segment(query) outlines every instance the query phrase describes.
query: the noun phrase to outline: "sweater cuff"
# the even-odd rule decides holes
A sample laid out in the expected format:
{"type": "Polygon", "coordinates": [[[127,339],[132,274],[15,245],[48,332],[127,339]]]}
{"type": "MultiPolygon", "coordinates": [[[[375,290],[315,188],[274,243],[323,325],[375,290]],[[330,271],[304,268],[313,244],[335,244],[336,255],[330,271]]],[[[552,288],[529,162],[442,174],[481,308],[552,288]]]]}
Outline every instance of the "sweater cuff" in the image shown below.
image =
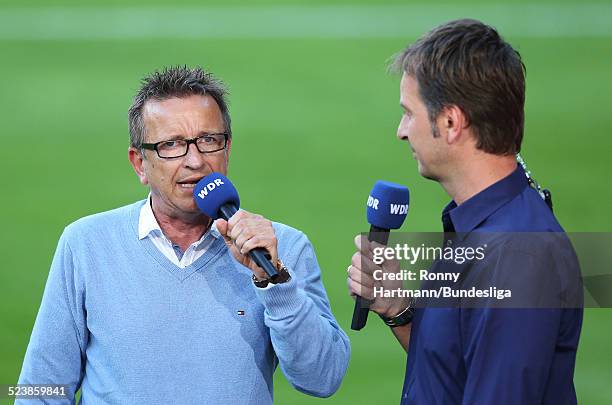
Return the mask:
{"type": "Polygon", "coordinates": [[[305,301],[304,294],[298,288],[298,284],[294,273],[289,270],[291,278],[288,282],[268,286],[268,288],[260,288],[253,286],[260,301],[271,318],[276,319],[291,316],[299,312],[303,306],[305,301]]]}

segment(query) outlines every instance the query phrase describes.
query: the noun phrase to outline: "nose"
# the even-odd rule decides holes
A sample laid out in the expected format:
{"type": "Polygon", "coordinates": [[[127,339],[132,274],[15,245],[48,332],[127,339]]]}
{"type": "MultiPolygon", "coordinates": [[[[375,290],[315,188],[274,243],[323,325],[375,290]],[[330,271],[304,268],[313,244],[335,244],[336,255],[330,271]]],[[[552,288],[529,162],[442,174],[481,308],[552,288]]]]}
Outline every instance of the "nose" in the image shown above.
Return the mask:
{"type": "Polygon", "coordinates": [[[396,135],[399,140],[407,141],[408,139],[407,130],[407,126],[405,122],[407,116],[403,116],[400,121],[399,126],[398,126],[396,135]]]}
{"type": "Polygon", "coordinates": [[[194,169],[199,169],[204,165],[206,161],[205,154],[199,151],[194,143],[193,143],[188,146],[187,154],[184,157],[184,166],[194,169]]]}

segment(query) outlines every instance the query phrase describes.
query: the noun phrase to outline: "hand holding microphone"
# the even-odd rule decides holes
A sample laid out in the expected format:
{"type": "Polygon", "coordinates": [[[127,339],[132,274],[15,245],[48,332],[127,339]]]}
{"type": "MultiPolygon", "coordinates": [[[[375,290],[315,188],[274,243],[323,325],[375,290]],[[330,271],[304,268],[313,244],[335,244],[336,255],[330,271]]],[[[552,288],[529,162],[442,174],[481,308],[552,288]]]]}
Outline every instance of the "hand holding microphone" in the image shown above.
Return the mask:
{"type": "Polygon", "coordinates": [[[275,264],[278,259],[277,240],[273,229],[272,222],[259,215],[253,214],[243,210],[239,211],[240,201],[237,191],[231,182],[222,174],[214,172],[198,181],[194,189],[194,198],[199,209],[206,215],[214,220],[218,220],[217,227],[219,231],[223,236],[231,252],[238,262],[252,270],[258,279],[267,279],[276,280],[278,274],[275,264]]]}
{"type": "Polygon", "coordinates": [[[392,298],[376,297],[374,293],[377,286],[387,290],[402,288],[402,282],[391,280],[375,280],[374,271],[378,269],[383,270],[379,275],[391,273],[400,273],[400,263],[396,260],[387,260],[382,263],[375,263],[374,249],[382,247],[387,244],[390,229],[399,229],[407,215],[409,204],[409,191],[405,186],[383,181],[377,181],[367,200],[367,219],[371,226],[367,239],[360,235],[355,238],[355,244],[358,250],[352,257],[351,265],[347,268],[348,276],[347,282],[350,294],[356,298],[351,327],[354,330],[360,330],[365,326],[370,309],[387,318],[395,316],[407,307],[408,301],[392,298]]]}
{"type": "Polygon", "coordinates": [[[248,253],[258,248],[265,250],[270,255],[269,262],[276,263],[278,258],[277,247],[277,240],[274,233],[272,222],[260,215],[254,214],[243,210],[239,210],[228,220],[218,219],[216,224],[219,231],[223,236],[230,251],[239,263],[251,269],[258,279],[266,279],[270,277],[267,273],[260,268],[255,261],[248,253]]]}

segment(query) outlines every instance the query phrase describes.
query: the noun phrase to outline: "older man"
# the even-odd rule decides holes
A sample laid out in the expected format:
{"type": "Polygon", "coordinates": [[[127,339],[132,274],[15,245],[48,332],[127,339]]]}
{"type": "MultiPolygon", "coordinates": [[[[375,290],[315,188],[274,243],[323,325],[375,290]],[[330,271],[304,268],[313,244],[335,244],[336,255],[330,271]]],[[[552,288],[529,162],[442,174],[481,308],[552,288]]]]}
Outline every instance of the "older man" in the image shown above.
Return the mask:
{"type": "MultiPolygon", "coordinates": [[[[423,177],[437,181],[453,200],[442,211],[442,223],[448,246],[460,245],[470,239],[495,241],[487,246],[484,262],[461,267],[460,275],[465,286],[472,280],[484,280],[492,286],[511,285],[517,298],[509,308],[497,308],[487,299],[480,305],[429,305],[413,308],[407,298],[376,297],[373,290],[381,283],[373,278],[372,245],[356,238],[357,251],[348,270],[349,291],[372,301],[370,308],[383,318],[408,354],[402,404],[576,404],[573,374],[582,320],[581,297],[578,266],[562,229],[546,202],[531,184],[514,156],[519,152],[523,136],[525,87],[524,67],[519,54],[490,26],[474,20],[456,20],[435,28],[399,54],[394,65],[403,75],[400,86],[400,104],[404,112],[396,134],[399,139],[408,142],[423,177]],[[570,302],[556,302],[557,297],[571,297],[570,302]],[[550,299],[542,304],[541,297],[550,299]]],[[[397,260],[382,264],[387,271],[398,271],[397,260]]],[[[431,269],[435,273],[445,267],[439,259],[431,269]]],[[[395,288],[396,283],[382,281],[383,288],[395,288]]]]}
{"type": "Polygon", "coordinates": [[[130,136],[129,159],[141,183],[151,188],[147,200],[78,220],[66,228],[60,239],[19,379],[20,384],[66,384],[69,401],[80,387],[83,403],[265,404],[273,402],[273,374],[278,364],[291,384],[300,391],[317,396],[329,396],[338,389],[349,362],[349,342],[332,315],[313,248],[304,233],[242,210],[228,221],[213,221],[198,211],[192,195],[195,182],[212,172],[227,173],[232,141],[231,125],[223,84],[199,68],[173,67],[146,77],[129,111],[130,136]],[[266,275],[246,254],[255,247],[267,248],[281,276],[273,284],[266,275]]]}

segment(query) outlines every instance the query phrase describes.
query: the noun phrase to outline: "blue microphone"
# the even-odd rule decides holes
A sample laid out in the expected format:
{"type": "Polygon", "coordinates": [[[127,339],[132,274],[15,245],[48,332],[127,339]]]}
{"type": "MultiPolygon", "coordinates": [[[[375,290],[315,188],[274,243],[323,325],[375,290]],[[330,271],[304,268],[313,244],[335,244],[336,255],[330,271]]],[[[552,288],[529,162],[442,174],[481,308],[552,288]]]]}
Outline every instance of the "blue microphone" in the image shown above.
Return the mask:
{"type": "MultiPolygon", "coordinates": [[[[394,183],[383,181],[377,181],[367,199],[367,221],[371,225],[367,240],[377,242],[381,244],[386,245],[388,241],[390,229],[399,229],[403,223],[407,215],[409,207],[409,191],[407,187],[394,183]]],[[[351,327],[354,330],[360,330],[366,325],[369,310],[368,306],[360,296],[357,296],[354,309],[351,327]]]]}
{"type": "Polygon", "coordinates": [[[408,213],[410,196],[408,188],[402,185],[384,181],[377,181],[367,199],[367,220],[371,227],[368,239],[383,244],[387,243],[390,229],[399,229],[402,225],[408,213]]]}
{"type": "MultiPolygon", "coordinates": [[[[226,176],[220,173],[214,172],[199,180],[196,185],[193,192],[195,202],[199,210],[209,217],[215,220],[220,218],[228,220],[237,212],[240,206],[240,201],[238,193],[236,189],[226,176]]],[[[251,258],[257,265],[263,269],[272,280],[276,279],[278,275],[276,268],[272,263],[270,254],[263,248],[255,248],[248,253],[251,258]]]]}

